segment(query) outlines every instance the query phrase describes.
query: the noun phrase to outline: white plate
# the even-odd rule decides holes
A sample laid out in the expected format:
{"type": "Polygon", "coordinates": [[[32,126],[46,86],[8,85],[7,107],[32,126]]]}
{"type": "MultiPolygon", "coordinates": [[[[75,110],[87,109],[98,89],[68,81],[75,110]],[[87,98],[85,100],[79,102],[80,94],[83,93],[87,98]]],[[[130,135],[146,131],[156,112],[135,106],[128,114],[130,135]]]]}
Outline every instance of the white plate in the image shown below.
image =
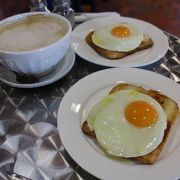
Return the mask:
{"type": "Polygon", "coordinates": [[[9,85],[13,87],[24,88],[32,88],[44,86],[52,83],[60,79],[66,75],[72,68],[74,64],[75,60],[75,55],[74,51],[70,48],[69,49],[65,56],[61,62],[57,64],[56,68],[53,71],[46,75],[42,77],[38,78],[38,82],[32,83],[21,83],[16,79],[17,77],[15,73],[9,71],[8,69],[1,67],[2,68],[0,72],[0,81],[4,82],[4,83],[9,85]]]}
{"type": "Polygon", "coordinates": [[[86,60],[93,63],[105,66],[112,67],[138,67],[148,65],[157,61],[164,56],[167,51],[169,46],[167,37],[165,35],[160,29],[153,25],[144,21],[131,18],[118,16],[116,15],[117,16],[112,16],[108,17],[100,18],[93,19],[79,25],[73,30],[72,37],[72,42],[71,44],[76,53],[81,57],[86,60]],[[90,31],[95,30],[101,26],[114,23],[115,24],[119,22],[127,22],[138,26],[142,28],[143,32],[153,40],[154,44],[151,48],[137,52],[120,59],[116,60],[111,60],[104,58],[96,53],[85,41],[85,37],[90,31]]]}
{"type": "Polygon", "coordinates": [[[111,158],[105,155],[98,146],[95,140],[94,141],[82,133],[81,128],[82,123],[86,118],[87,114],[94,104],[102,98],[102,96],[108,93],[110,89],[118,83],[123,82],[131,83],[145,87],[161,91],[161,92],[175,100],[180,105],[180,86],[171,80],[165,77],[153,72],[141,69],[131,68],[112,68],[100,71],[87,76],[79,81],[73,86],[69,90],[65,95],[60,105],[58,113],[58,128],[62,142],[67,151],[76,162],[84,169],[94,175],[102,179],[123,179],[127,180],[134,179],[158,180],[163,178],[163,180],[175,180],[180,178],[180,173],[179,169],[180,165],[180,117],[178,117],[168,139],[168,141],[160,157],[154,165],[142,165],[131,162],[126,162],[119,159],[111,158]]]}

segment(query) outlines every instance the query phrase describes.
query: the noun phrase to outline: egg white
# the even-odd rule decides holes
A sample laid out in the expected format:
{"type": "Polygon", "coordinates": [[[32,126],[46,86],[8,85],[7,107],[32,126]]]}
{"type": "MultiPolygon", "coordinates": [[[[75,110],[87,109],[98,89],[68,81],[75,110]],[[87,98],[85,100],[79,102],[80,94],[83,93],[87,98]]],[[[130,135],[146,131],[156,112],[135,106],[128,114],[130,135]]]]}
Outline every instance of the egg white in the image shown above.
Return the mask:
{"type": "Polygon", "coordinates": [[[120,24],[107,25],[100,28],[94,31],[92,38],[93,43],[100,47],[108,50],[113,51],[127,52],[136,48],[139,46],[143,39],[143,32],[140,28],[130,24],[126,23],[118,23],[120,24]],[[130,33],[131,33],[129,37],[125,37],[121,38],[114,36],[111,33],[112,29],[117,26],[123,26],[127,27],[130,31],[130,33]]]}
{"type": "Polygon", "coordinates": [[[166,115],[161,106],[156,100],[149,96],[138,92],[133,90],[123,90],[106,97],[94,107],[98,107],[97,111],[94,114],[94,110],[91,111],[88,117],[88,124],[90,124],[96,135],[96,137],[101,146],[104,147],[107,153],[120,157],[135,157],[144,155],[149,153],[155,149],[162,141],[166,127],[167,122],[166,121],[166,115]],[[150,103],[156,110],[158,114],[158,119],[156,123],[148,127],[142,128],[137,127],[128,122],[125,117],[124,112],[125,107],[130,103],[137,100],[141,100],[150,103]],[[108,98],[111,100],[103,100],[108,98]]]}

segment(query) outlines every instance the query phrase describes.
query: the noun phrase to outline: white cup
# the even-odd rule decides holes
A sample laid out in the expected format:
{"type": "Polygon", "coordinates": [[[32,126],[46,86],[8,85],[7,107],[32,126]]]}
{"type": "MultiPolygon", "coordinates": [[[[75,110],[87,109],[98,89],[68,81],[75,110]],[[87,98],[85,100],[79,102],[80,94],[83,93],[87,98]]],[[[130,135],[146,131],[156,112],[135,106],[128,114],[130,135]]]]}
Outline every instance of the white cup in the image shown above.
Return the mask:
{"type": "MultiPolygon", "coordinates": [[[[37,49],[21,51],[22,50],[16,51],[4,50],[0,49],[0,61],[4,64],[11,70],[21,75],[33,75],[40,76],[46,74],[52,70],[56,65],[56,64],[62,60],[66,53],[69,47],[71,35],[71,31],[72,31],[70,22],[65,18],[62,16],[53,13],[41,12],[29,12],[27,13],[19,14],[5,19],[0,22],[0,27],[9,24],[20,21],[28,17],[28,16],[37,15],[41,15],[53,18],[56,18],[62,25],[65,30],[65,33],[62,38],[58,39],[58,40],[44,47],[37,48],[37,49]]],[[[1,32],[0,35],[1,37],[1,32]]]]}

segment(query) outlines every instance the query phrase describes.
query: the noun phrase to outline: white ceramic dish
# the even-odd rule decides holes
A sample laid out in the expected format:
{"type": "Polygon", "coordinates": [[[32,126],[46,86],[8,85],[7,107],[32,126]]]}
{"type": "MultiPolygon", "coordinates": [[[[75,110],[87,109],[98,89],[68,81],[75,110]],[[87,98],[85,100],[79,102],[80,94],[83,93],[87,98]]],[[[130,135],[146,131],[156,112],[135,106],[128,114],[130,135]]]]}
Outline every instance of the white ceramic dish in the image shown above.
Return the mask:
{"type": "Polygon", "coordinates": [[[130,83],[157,90],[170,97],[176,101],[180,108],[180,86],[173,81],[163,76],[153,72],[141,69],[131,68],[112,68],[100,71],[87,76],[79,81],[73,86],[69,90],[65,95],[60,105],[58,113],[58,128],[62,142],[68,152],[71,156],[82,168],[101,179],[124,179],[128,180],[135,179],[157,180],[161,179],[165,180],[176,179],[180,178],[180,170],[179,172],[180,161],[179,157],[180,151],[180,117],[178,117],[173,127],[165,147],[160,157],[154,165],[146,165],[136,164],[131,161],[123,161],[117,158],[111,158],[104,154],[102,150],[99,148],[97,143],[82,133],[81,128],[82,123],[86,118],[87,114],[95,103],[104,95],[108,93],[110,89],[118,83],[125,82],[130,83]]]}
{"type": "MultiPolygon", "coordinates": [[[[69,21],[65,18],[62,16],[53,13],[41,12],[28,12],[26,13],[20,14],[9,17],[5,19],[0,22],[0,26],[4,27],[3,26],[22,21],[23,20],[28,17],[39,15],[56,19],[57,20],[62,24],[62,27],[65,32],[65,33],[62,38],[59,39],[53,43],[50,44],[44,47],[38,48],[33,50],[21,51],[9,51],[1,50],[0,48],[0,60],[5,64],[12,70],[20,74],[35,75],[39,76],[43,74],[43,75],[48,73],[47,72],[53,68],[57,63],[61,61],[68,49],[70,43],[71,33],[71,25],[69,21]]],[[[28,37],[27,40],[28,42],[28,37]]]]}
{"type": "Polygon", "coordinates": [[[5,68],[2,68],[4,69],[0,71],[0,81],[4,82],[4,83],[9,85],[13,87],[22,88],[32,88],[44,86],[52,83],[64,77],[72,68],[75,62],[75,52],[70,49],[69,49],[64,57],[61,62],[59,62],[54,70],[45,76],[38,78],[38,82],[32,83],[21,83],[17,81],[16,76],[16,75],[5,68]]]}
{"type": "Polygon", "coordinates": [[[164,56],[167,51],[169,46],[167,37],[165,35],[160,29],[153,25],[149,23],[145,22],[141,20],[125,17],[117,16],[118,15],[114,16],[106,17],[102,18],[98,18],[91,20],[90,20],[79,25],[73,30],[72,35],[72,42],[71,44],[76,53],[81,57],[86,60],[93,63],[100,65],[111,67],[138,67],[148,65],[153,63],[157,61],[164,56]],[[153,47],[132,54],[125,57],[121,59],[115,60],[111,60],[104,58],[96,53],[85,41],[85,38],[88,33],[89,32],[98,28],[104,25],[110,24],[114,23],[115,24],[119,22],[127,22],[141,27],[143,31],[147,36],[151,37],[154,43],[153,47]]]}

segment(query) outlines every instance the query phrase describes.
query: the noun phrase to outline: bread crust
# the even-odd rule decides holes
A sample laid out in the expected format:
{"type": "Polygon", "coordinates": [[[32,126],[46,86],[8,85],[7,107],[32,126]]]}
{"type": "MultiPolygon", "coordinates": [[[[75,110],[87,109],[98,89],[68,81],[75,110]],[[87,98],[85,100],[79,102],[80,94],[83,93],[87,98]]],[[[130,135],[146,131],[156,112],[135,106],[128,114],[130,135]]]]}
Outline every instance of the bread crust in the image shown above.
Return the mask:
{"type": "MultiPolygon", "coordinates": [[[[148,154],[141,156],[133,158],[130,158],[136,160],[141,163],[146,164],[153,164],[157,159],[162,151],[163,148],[166,142],[172,126],[175,120],[178,113],[179,113],[179,109],[177,103],[173,100],[157,91],[151,90],[146,89],[139,86],[132,85],[123,83],[124,84],[120,84],[114,87],[110,90],[109,94],[114,93],[118,91],[128,89],[132,89],[137,91],[148,95],[155,99],[162,107],[167,116],[167,127],[164,133],[164,136],[162,141],[158,147],[148,154]]],[[[82,123],[82,130],[85,134],[94,138],[96,138],[96,136],[94,132],[89,129],[87,121],[84,121],[83,125],[82,123]]]]}
{"type": "Polygon", "coordinates": [[[91,38],[94,32],[93,30],[92,32],[91,32],[87,35],[85,41],[86,39],[87,44],[92,48],[100,55],[108,59],[114,60],[122,58],[138,51],[149,48],[149,47],[153,46],[153,42],[152,39],[146,36],[144,36],[144,38],[140,45],[140,46],[135,49],[128,52],[111,51],[100,47],[93,43],[92,38],[91,38]]]}

